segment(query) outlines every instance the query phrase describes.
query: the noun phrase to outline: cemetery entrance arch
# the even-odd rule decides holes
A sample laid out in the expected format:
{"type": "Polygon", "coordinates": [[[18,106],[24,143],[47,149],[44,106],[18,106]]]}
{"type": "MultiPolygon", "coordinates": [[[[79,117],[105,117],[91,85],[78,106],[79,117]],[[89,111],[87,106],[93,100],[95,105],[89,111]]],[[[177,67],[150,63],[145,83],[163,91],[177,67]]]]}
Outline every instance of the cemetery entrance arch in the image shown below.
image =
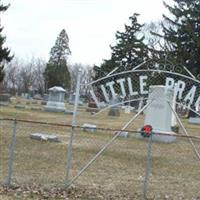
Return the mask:
{"type": "MultiPolygon", "coordinates": [[[[194,152],[197,158],[200,160],[200,155],[190,136],[190,134],[182,121],[182,117],[189,118],[189,123],[193,123],[200,124],[200,82],[188,69],[183,66],[175,66],[165,63],[158,64],[150,62],[146,62],[129,70],[124,71],[119,68],[116,68],[105,76],[86,85],[81,83],[80,74],[77,83],[76,97],[75,102],[73,120],[73,126],[68,151],[67,173],[66,180],[66,186],[68,187],[93,164],[110,145],[120,136],[128,134],[129,126],[134,123],[137,118],[144,114],[143,123],[141,127],[131,131],[135,133],[136,138],[145,138],[143,126],[148,125],[152,126],[152,135],[151,139],[163,142],[173,142],[179,134],[183,134],[187,137],[194,152]],[[107,111],[112,115],[117,115],[118,110],[129,113],[131,113],[129,120],[119,129],[113,135],[85,165],[81,167],[77,174],[70,178],[69,174],[73,164],[72,160],[73,156],[72,148],[74,135],[73,131],[79,123],[76,120],[76,113],[78,105],[81,88],[83,88],[89,98],[89,107],[86,109],[91,112],[91,116],[107,111]],[[183,130],[180,132],[179,129],[183,130]]],[[[105,121],[103,127],[96,127],[110,130],[113,126],[105,121]]],[[[145,177],[144,176],[145,188],[149,176],[147,166],[145,177]]],[[[85,128],[94,129],[94,126],[86,125],[85,128]]]]}

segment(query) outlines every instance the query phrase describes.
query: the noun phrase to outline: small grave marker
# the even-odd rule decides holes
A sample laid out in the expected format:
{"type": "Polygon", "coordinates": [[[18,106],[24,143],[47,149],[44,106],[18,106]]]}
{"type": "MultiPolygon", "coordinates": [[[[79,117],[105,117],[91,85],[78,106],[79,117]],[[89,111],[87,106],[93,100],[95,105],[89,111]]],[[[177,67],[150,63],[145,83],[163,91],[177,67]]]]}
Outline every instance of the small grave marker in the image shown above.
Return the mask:
{"type": "MultiPolygon", "coordinates": [[[[121,131],[119,135],[119,137],[122,137],[127,138],[129,135],[129,133],[125,131],[121,131]]],[[[114,133],[115,135],[119,133],[118,131],[114,133]]]]}
{"type": "Polygon", "coordinates": [[[188,117],[189,119],[189,123],[193,124],[200,125],[200,115],[196,114],[198,113],[196,110],[197,113],[194,112],[190,110],[189,113],[188,117]]]}
{"type": "Polygon", "coordinates": [[[84,131],[91,132],[96,132],[96,130],[97,126],[93,124],[84,123],[83,126],[82,126],[84,131]]]}
{"type": "Polygon", "coordinates": [[[21,109],[25,109],[25,105],[21,104],[17,104],[16,103],[15,108],[21,109]]]}
{"type": "Polygon", "coordinates": [[[55,142],[59,142],[59,140],[57,136],[53,135],[46,134],[42,133],[34,133],[30,135],[30,138],[33,139],[41,141],[46,141],[55,142]]]}

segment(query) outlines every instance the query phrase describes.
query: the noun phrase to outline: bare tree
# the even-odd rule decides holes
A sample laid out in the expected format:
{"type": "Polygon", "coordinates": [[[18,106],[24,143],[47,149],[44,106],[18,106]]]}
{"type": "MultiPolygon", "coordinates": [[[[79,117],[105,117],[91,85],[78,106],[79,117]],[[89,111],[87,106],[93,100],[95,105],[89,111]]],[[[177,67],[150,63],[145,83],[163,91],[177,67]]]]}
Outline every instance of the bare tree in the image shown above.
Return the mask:
{"type": "Polygon", "coordinates": [[[77,79],[78,71],[81,70],[81,84],[82,82],[81,88],[81,92],[82,94],[86,94],[87,92],[87,88],[86,84],[90,82],[91,80],[92,82],[92,75],[93,69],[92,67],[88,65],[84,65],[75,63],[76,64],[71,64],[69,67],[70,72],[71,76],[71,91],[73,92],[75,91],[77,79]]]}
{"type": "Polygon", "coordinates": [[[5,77],[3,83],[4,90],[8,91],[9,92],[14,95],[16,94],[18,87],[18,82],[19,74],[20,64],[18,59],[14,58],[7,66],[6,64],[5,73],[5,77]]]}
{"type": "Polygon", "coordinates": [[[39,94],[44,94],[45,90],[45,85],[44,74],[46,65],[46,61],[42,59],[39,58],[35,60],[35,65],[33,74],[35,78],[34,77],[33,88],[35,88],[39,94]]]}
{"type": "Polygon", "coordinates": [[[41,94],[43,94],[45,89],[44,82],[44,76],[43,76],[46,65],[46,62],[42,59],[33,57],[29,60],[23,61],[25,60],[20,60],[16,58],[10,63],[6,67],[6,71],[5,69],[6,75],[3,83],[4,89],[13,94],[16,94],[16,92],[21,93],[27,93],[31,91],[31,90],[39,92],[41,94]]]}
{"type": "Polygon", "coordinates": [[[30,61],[25,62],[21,67],[20,74],[20,83],[19,87],[23,92],[28,93],[33,84],[35,80],[34,71],[34,63],[35,65],[33,58],[30,63],[30,61]]]}

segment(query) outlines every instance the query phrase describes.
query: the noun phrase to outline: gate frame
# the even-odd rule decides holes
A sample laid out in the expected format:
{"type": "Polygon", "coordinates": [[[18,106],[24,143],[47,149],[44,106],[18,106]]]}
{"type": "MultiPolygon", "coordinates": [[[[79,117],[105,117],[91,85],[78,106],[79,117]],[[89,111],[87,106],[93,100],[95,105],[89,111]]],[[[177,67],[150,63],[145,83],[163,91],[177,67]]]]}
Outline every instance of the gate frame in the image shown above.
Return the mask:
{"type": "MultiPolygon", "coordinates": [[[[122,131],[126,129],[152,102],[153,100],[145,105],[124,125],[122,129],[107,142],[83,167],[70,181],[70,172],[72,165],[72,156],[73,152],[72,151],[74,135],[74,130],[76,126],[76,120],[78,104],[80,95],[81,77],[81,72],[79,69],[77,80],[74,109],[72,121],[72,126],[67,154],[66,174],[65,181],[65,188],[69,188],[90,166],[92,164],[93,164],[100,155],[115,141],[122,131]]],[[[147,146],[147,161],[144,180],[144,184],[143,193],[145,198],[147,198],[148,185],[151,168],[152,160],[151,150],[152,139],[151,135],[147,141],[148,145],[147,146]]],[[[119,72],[120,73],[113,73],[119,69],[117,67],[105,76],[97,80],[91,82],[87,84],[83,84],[88,87],[102,80],[128,73],[139,72],[143,72],[147,70],[142,69],[138,69],[149,61],[146,61],[133,68],[132,70],[119,72]]],[[[168,73],[174,75],[184,78],[192,80],[200,85],[200,81],[196,79],[196,77],[183,65],[183,69],[187,72],[189,76],[179,73],[165,70],[161,69],[149,69],[148,67],[148,72],[156,72],[164,74],[168,73]]],[[[184,126],[175,110],[173,108],[169,101],[167,101],[179,124],[185,134],[188,138],[194,152],[200,162],[200,154],[197,149],[184,126]]],[[[111,107],[116,105],[120,105],[127,102],[137,101],[140,99],[135,99],[133,100],[125,101],[115,104],[109,105],[101,110],[97,113],[95,115],[104,111],[111,107]]],[[[200,116],[200,113],[199,113],[189,107],[186,108],[200,116]]],[[[175,101],[176,105],[183,105],[175,101]]],[[[144,101],[148,98],[143,98],[144,101]]]]}

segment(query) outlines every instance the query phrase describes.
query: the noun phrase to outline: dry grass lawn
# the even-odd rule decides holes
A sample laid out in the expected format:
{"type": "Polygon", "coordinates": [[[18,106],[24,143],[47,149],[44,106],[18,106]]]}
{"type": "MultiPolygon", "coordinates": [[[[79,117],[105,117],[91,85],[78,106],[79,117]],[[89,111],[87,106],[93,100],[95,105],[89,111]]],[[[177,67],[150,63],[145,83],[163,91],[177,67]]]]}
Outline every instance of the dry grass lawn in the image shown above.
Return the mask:
{"type": "MultiPolygon", "coordinates": [[[[136,139],[133,134],[127,138],[118,138],[73,184],[72,188],[67,191],[57,188],[63,188],[65,177],[67,151],[71,129],[66,127],[47,125],[17,122],[17,139],[13,169],[12,183],[14,188],[7,188],[1,187],[0,194],[0,199],[10,200],[11,199],[80,199],[84,200],[88,199],[143,199],[143,184],[146,165],[147,145],[145,140],[136,139]],[[30,139],[30,134],[38,132],[57,135],[61,142],[57,143],[38,141],[30,139]]],[[[149,199],[197,199],[200,195],[200,163],[195,156],[190,144],[186,138],[177,138],[176,142],[171,144],[153,143],[152,148],[152,168],[150,176],[148,195],[149,199]]],[[[109,131],[98,131],[94,133],[86,132],[76,128],[73,144],[73,152],[72,169],[70,173],[70,178],[74,177],[80,170],[113,136],[113,132],[109,131]]],[[[51,113],[30,109],[31,105],[26,105],[26,109],[16,109],[13,104],[8,107],[0,107],[0,118],[13,118],[47,122],[67,124],[71,123],[72,116],[61,113],[51,113]]],[[[77,120],[77,124],[90,123],[95,124],[99,127],[108,128],[121,128],[134,114],[125,114],[122,110],[120,117],[109,117],[106,111],[96,115],[92,115],[85,111],[85,107],[80,107],[78,111],[77,120]]],[[[0,122],[0,182],[4,184],[7,174],[7,168],[9,153],[9,147],[12,136],[12,121],[1,121],[0,122]]],[[[190,135],[199,135],[200,130],[199,126],[195,126],[187,123],[187,119],[182,119],[183,122],[190,135]]],[[[143,126],[143,116],[142,115],[127,129],[136,130],[143,126]]],[[[200,152],[200,140],[193,141],[200,152]]],[[[72,106],[67,105],[70,110],[72,106]]],[[[34,105],[40,107],[40,105],[34,105]]]]}

